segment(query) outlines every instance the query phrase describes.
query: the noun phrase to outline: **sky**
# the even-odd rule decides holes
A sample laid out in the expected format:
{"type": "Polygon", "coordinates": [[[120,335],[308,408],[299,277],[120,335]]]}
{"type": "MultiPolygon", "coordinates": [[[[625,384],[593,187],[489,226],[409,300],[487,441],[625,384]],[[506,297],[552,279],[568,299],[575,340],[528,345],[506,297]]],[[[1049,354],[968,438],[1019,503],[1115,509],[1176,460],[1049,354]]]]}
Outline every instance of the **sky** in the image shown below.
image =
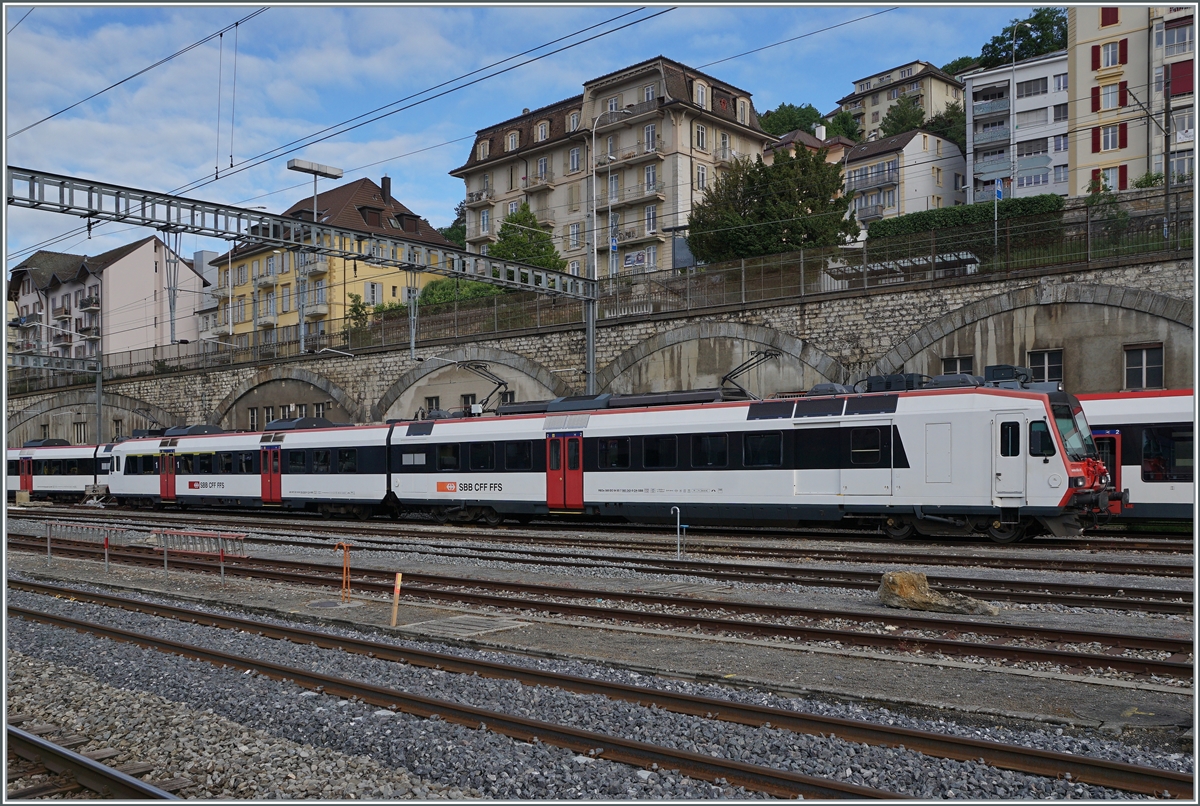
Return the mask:
{"type": "MultiPolygon", "coordinates": [[[[917,58],[940,66],[960,56],[973,55],[1012,19],[1028,17],[1033,7],[964,5],[604,5],[362,6],[153,5],[117,6],[4,5],[4,90],[5,164],[206,200],[280,212],[311,194],[311,178],[286,170],[287,159],[298,158],[345,169],[344,181],[391,176],[393,196],[438,227],[448,225],[465,193],[463,183],[447,173],[466,162],[476,130],[582,92],[582,82],[662,54],[750,93],[759,114],[786,102],[831,111],[858,79],[917,58]],[[385,112],[393,113],[346,132],[324,130],[358,117],[361,123],[385,112]]],[[[82,234],[74,216],[8,208],[5,229],[6,265],[10,269],[38,248],[94,256],[155,233],[111,223],[82,234]]],[[[223,240],[183,235],[180,251],[227,250],[223,240]]],[[[322,191],[338,183],[321,179],[322,191]]]]}

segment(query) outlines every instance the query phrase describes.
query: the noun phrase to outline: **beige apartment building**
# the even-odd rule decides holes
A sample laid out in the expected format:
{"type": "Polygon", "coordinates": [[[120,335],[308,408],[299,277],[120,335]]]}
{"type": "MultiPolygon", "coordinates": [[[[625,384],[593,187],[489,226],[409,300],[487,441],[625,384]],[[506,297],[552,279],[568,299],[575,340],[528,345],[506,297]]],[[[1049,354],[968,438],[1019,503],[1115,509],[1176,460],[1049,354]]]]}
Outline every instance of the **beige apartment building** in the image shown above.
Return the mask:
{"type": "Polygon", "coordinates": [[[913,61],[855,81],[855,91],[839,100],[839,108],[825,117],[829,120],[840,111],[851,111],[865,140],[875,140],[881,136],[880,125],[889,110],[900,98],[916,94],[919,105],[924,109],[926,120],[944,111],[947,105],[953,102],[962,103],[964,85],[931,64],[921,61],[913,61]]]}
{"type": "Polygon", "coordinates": [[[712,76],[661,56],[585,82],[583,93],[479,130],[467,163],[449,173],[465,181],[468,250],[484,254],[497,239],[502,221],[527,201],[541,226],[554,234],[557,247],[572,273],[585,275],[594,259],[599,278],[625,272],[669,268],[688,258],[678,235],[707,186],[738,157],[758,157],[775,138],[761,130],[750,94],[712,76]],[[598,227],[591,224],[593,203],[598,217],[598,227]]]}
{"type": "Polygon", "coordinates": [[[1163,172],[1167,104],[1170,103],[1170,158],[1172,182],[1189,181],[1194,171],[1194,6],[1172,7],[1125,7],[1072,7],[1068,9],[1068,60],[1072,98],[1070,124],[1070,162],[1072,169],[1070,196],[1086,195],[1092,181],[1100,178],[1111,191],[1131,188],[1146,172],[1163,172]]]}

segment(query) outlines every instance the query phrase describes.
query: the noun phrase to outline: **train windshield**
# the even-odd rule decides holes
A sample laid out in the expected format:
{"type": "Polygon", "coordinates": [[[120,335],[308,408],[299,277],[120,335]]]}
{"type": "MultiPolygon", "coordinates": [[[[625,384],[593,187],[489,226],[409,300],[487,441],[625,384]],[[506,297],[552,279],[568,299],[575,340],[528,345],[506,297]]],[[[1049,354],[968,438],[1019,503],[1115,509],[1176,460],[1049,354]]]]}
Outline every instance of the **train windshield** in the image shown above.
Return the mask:
{"type": "Polygon", "coordinates": [[[1081,461],[1086,458],[1098,458],[1098,453],[1087,421],[1081,406],[1077,405],[1055,404],[1051,406],[1059,432],[1062,437],[1068,457],[1075,461],[1081,461]]]}

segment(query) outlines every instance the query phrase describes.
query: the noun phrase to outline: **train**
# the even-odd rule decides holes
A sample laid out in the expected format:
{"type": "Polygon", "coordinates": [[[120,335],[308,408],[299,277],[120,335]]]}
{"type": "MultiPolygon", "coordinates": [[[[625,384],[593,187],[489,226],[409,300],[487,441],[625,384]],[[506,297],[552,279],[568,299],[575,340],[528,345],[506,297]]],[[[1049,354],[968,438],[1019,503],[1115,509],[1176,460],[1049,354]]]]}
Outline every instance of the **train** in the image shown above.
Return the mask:
{"type": "MultiPolygon", "coordinates": [[[[562,516],[648,523],[877,526],[896,540],[915,535],[983,535],[1003,544],[1042,534],[1065,536],[1113,516],[1147,516],[1168,511],[1144,505],[1145,485],[1116,488],[1109,467],[1129,481],[1135,413],[1145,406],[1128,408],[1118,455],[1094,439],[1083,402],[1054,383],[1031,383],[1027,369],[988,366],[984,375],[874,376],[853,387],[822,383],[806,392],[763,401],[717,389],[641,394],[606,394],[507,404],[484,416],[443,417],[344,427],[316,418],[275,421],[260,432],[226,432],[215,426],[186,426],[97,446],[73,446],[51,439],[8,450],[7,487],[40,498],[74,499],[102,493],[122,505],[189,508],[225,507],[314,511],[327,516],[428,515],[441,522],[527,523],[535,517],[562,516]]],[[[1182,436],[1175,436],[1174,475],[1185,467],[1182,436]]],[[[1120,410],[1118,403],[1085,396],[1087,406],[1120,410]]]]}

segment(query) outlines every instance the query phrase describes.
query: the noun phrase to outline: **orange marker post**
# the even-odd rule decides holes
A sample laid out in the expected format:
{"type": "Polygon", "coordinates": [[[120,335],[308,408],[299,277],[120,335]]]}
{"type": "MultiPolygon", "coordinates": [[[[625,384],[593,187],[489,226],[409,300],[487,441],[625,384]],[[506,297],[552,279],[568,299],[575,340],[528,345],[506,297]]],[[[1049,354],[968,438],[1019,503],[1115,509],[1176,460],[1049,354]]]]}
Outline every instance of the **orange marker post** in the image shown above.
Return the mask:
{"type": "Polygon", "coordinates": [[[397,572],[395,577],[394,594],[390,626],[394,628],[397,624],[398,608],[398,598],[400,593],[402,580],[402,573],[397,572]]]}
{"type": "Polygon", "coordinates": [[[351,544],[340,542],[335,545],[335,550],[339,549],[343,550],[343,572],[341,596],[341,603],[348,603],[350,600],[350,559],[349,555],[351,544]]]}

